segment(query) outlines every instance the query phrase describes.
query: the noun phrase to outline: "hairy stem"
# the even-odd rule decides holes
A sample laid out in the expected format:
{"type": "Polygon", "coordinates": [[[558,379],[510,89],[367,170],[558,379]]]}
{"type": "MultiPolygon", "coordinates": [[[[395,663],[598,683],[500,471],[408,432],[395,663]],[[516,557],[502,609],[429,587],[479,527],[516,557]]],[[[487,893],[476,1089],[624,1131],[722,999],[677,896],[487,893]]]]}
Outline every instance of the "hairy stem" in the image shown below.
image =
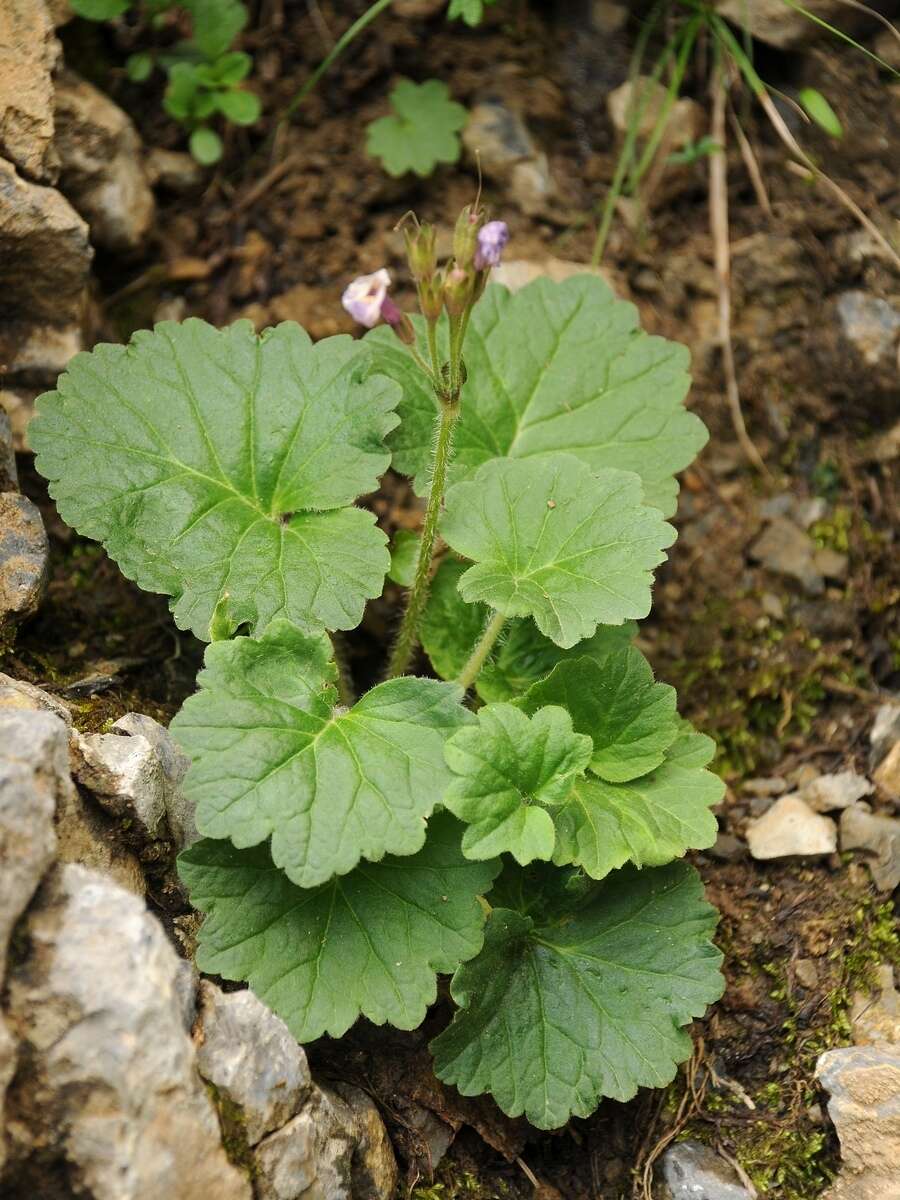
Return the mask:
{"type": "Polygon", "coordinates": [[[336,630],[329,635],[332,643],[334,660],[338,670],[337,686],[341,703],[349,708],[355,704],[355,696],[352,675],[347,661],[346,644],[345,638],[336,630]]]}
{"type": "Polygon", "coordinates": [[[388,668],[388,678],[394,678],[405,673],[418,643],[418,625],[428,597],[437,524],[446,483],[447,470],[452,453],[452,435],[459,411],[458,404],[442,403],[437,427],[431,481],[413,584],[407,595],[407,603],[388,668]]]}
{"type": "Polygon", "coordinates": [[[495,612],[459,676],[457,681],[466,691],[471,686],[479,674],[494,646],[506,622],[506,616],[499,612],[495,612]]]}

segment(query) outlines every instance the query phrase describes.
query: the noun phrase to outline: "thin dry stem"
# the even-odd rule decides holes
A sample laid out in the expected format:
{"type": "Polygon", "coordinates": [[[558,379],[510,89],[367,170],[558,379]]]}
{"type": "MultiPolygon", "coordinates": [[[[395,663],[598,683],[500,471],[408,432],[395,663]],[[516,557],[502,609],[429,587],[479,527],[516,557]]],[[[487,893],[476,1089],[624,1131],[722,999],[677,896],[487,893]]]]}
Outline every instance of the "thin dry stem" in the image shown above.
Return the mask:
{"type": "Polygon", "coordinates": [[[768,193],[756,155],[749,140],[742,127],[736,113],[732,109],[729,114],[731,123],[741,155],[743,161],[759,204],[768,218],[772,218],[773,213],[768,193]]]}

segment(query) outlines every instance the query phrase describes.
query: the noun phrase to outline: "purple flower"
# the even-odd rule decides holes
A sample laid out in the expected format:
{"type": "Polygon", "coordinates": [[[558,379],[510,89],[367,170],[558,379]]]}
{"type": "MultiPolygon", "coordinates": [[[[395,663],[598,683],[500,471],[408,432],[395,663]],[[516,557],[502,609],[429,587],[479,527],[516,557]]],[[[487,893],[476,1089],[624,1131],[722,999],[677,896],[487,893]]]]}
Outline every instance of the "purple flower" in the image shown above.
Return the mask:
{"type": "Polygon", "coordinates": [[[387,291],[391,281],[389,272],[383,268],[373,273],[357,277],[347,286],[342,295],[342,304],[345,309],[354,319],[367,328],[374,328],[382,314],[382,307],[387,299],[387,291]]]}
{"type": "Polygon", "coordinates": [[[482,270],[499,265],[503,251],[509,240],[509,232],[507,224],[503,221],[492,221],[485,224],[479,231],[477,237],[477,246],[474,259],[475,270],[482,270]]]}

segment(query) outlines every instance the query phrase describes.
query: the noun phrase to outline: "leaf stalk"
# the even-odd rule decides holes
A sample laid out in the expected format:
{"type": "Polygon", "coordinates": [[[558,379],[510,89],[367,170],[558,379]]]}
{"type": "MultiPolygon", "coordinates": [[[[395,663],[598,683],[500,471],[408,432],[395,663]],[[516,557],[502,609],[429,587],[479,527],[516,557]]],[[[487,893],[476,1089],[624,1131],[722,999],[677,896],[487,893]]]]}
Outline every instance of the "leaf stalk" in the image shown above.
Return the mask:
{"type": "Polygon", "coordinates": [[[493,648],[508,618],[502,613],[496,611],[488,623],[480,639],[460,674],[457,681],[464,690],[468,690],[478,676],[493,648]]]}

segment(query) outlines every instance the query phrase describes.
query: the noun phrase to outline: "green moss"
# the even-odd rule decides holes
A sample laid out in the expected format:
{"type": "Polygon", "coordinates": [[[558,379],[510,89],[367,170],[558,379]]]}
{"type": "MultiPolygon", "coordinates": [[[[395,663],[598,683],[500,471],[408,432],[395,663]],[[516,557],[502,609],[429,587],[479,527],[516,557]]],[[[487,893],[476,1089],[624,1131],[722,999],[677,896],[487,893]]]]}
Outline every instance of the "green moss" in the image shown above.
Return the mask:
{"type": "Polygon", "coordinates": [[[255,1160],[247,1137],[243,1109],[221,1093],[213,1084],[206,1081],[207,1090],[217,1110],[222,1134],[222,1144],[231,1163],[248,1173],[252,1180],[255,1172],[255,1160]]]}
{"type": "Polygon", "coordinates": [[[438,1169],[434,1183],[415,1187],[410,1196],[410,1200],[506,1200],[510,1195],[510,1190],[505,1181],[501,1180],[489,1184],[480,1180],[470,1171],[461,1169],[451,1161],[445,1160],[438,1169]]]}

